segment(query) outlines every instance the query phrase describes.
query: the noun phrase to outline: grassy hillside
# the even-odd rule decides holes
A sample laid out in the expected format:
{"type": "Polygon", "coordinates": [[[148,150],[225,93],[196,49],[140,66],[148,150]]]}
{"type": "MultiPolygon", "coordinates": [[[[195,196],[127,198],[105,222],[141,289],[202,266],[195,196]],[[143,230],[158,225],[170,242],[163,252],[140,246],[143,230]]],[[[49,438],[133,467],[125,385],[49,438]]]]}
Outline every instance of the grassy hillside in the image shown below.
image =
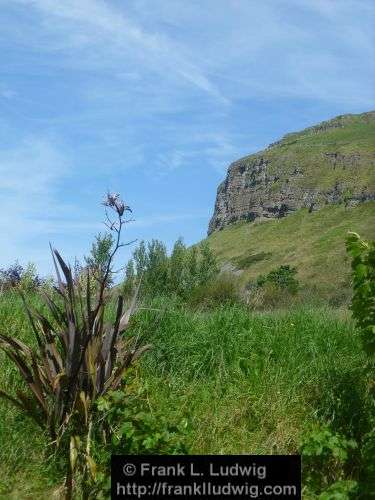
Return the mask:
{"type": "Polygon", "coordinates": [[[348,209],[341,205],[330,205],[318,211],[310,213],[303,209],[285,218],[252,223],[240,222],[222,230],[214,232],[208,239],[221,264],[229,262],[242,271],[241,278],[244,283],[283,264],[289,264],[297,267],[299,281],[312,286],[317,286],[322,293],[333,294],[342,287],[347,287],[349,282],[350,263],[345,251],[345,238],[348,230],[354,231],[369,239],[375,238],[375,202],[367,202],[348,209]]]}
{"type": "MultiPolygon", "coordinates": [[[[300,187],[326,189],[331,187],[336,183],[344,183],[348,189],[352,188],[357,192],[363,189],[375,190],[375,111],[356,115],[344,115],[299,132],[288,134],[273,146],[262,152],[262,156],[270,161],[270,172],[277,173],[280,177],[280,186],[283,179],[292,173],[297,165],[299,169],[303,171],[303,175],[296,182],[300,187]]],[[[276,184],[272,189],[278,189],[276,184]]],[[[253,155],[246,158],[251,159],[253,155]]]]}
{"type": "Polygon", "coordinates": [[[230,165],[225,181],[218,188],[214,213],[208,228],[209,234],[242,220],[249,221],[266,218],[276,218],[286,216],[302,208],[321,209],[328,205],[342,203],[347,206],[375,199],[375,111],[356,115],[343,115],[298,132],[287,135],[264,150],[237,160],[230,165]]]}

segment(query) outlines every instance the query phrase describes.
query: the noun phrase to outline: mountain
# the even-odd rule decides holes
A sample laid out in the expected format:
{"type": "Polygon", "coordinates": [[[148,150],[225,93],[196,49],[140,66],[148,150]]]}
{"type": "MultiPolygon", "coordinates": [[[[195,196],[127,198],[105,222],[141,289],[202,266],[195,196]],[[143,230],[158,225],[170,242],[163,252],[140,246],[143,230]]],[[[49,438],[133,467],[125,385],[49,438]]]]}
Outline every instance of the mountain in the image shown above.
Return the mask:
{"type": "Polygon", "coordinates": [[[343,115],[296,133],[290,133],[264,150],[236,161],[229,166],[226,178],[218,188],[214,213],[209,225],[208,234],[241,220],[251,221],[266,219],[282,218],[302,208],[307,208],[310,213],[327,205],[343,203],[347,206],[353,206],[363,202],[375,199],[375,110],[365,113],[354,115],[343,115]]]}
{"type": "Polygon", "coordinates": [[[208,240],[224,270],[235,272],[244,284],[281,265],[297,266],[299,280],[321,296],[340,303],[340,296],[350,294],[350,263],[345,251],[345,238],[349,230],[357,232],[366,239],[375,239],[375,111],[356,115],[344,115],[296,133],[289,134],[263,151],[246,157],[230,165],[226,179],[219,187],[214,214],[210,223],[208,240]]]}

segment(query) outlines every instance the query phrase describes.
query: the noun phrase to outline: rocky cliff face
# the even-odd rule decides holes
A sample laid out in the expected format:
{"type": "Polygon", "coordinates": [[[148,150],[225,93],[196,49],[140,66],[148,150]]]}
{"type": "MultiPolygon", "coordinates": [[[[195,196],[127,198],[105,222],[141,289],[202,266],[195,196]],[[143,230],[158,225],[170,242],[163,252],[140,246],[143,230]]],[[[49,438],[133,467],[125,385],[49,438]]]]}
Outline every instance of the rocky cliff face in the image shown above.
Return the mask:
{"type": "Polygon", "coordinates": [[[262,218],[278,218],[283,217],[296,210],[306,208],[310,211],[316,210],[327,204],[334,203],[344,203],[350,206],[375,198],[375,111],[358,115],[344,115],[297,133],[289,134],[263,151],[236,161],[230,165],[225,181],[218,188],[214,213],[209,225],[208,234],[232,223],[244,219],[250,221],[262,218]]]}

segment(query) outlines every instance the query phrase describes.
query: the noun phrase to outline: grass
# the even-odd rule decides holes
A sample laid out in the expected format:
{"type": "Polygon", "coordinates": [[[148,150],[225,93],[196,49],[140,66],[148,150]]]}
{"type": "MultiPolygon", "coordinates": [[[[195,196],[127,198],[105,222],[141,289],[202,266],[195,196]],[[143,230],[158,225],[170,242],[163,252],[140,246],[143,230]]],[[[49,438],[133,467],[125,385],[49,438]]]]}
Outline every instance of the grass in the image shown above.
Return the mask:
{"type": "Polygon", "coordinates": [[[294,179],[296,186],[323,189],[332,188],[335,182],[342,182],[350,189],[359,193],[363,189],[370,189],[375,186],[374,170],[375,162],[374,158],[375,142],[375,111],[356,115],[345,115],[295,133],[288,134],[276,145],[257,154],[248,156],[237,162],[246,164],[259,156],[269,161],[269,173],[276,173],[280,178],[280,182],[290,177],[297,166],[304,175],[294,179]],[[340,158],[333,161],[327,154],[338,153],[344,159],[343,163],[340,158]],[[355,158],[355,175],[353,175],[353,166],[350,161],[354,154],[355,158]]]}
{"type": "MultiPolygon", "coordinates": [[[[45,452],[46,438],[34,422],[27,418],[4,401],[0,399],[0,461],[1,465],[0,482],[0,498],[8,499],[31,498],[50,498],[49,493],[56,480],[53,470],[52,460],[46,460],[49,454],[45,452]]],[[[0,322],[3,331],[32,345],[34,341],[20,298],[14,293],[8,293],[0,296],[0,322]]],[[[18,374],[3,352],[0,352],[0,364],[1,368],[0,381],[0,387],[7,392],[14,393],[17,389],[23,387],[18,374]]],[[[29,296],[29,301],[35,305],[41,305],[40,300],[35,296],[29,296]]]]}
{"type": "MultiPolygon", "coordinates": [[[[300,307],[293,310],[264,313],[251,313],[242,306],[221,307],[209,312],[194,312],[178,305],[172,306],[161,299],[152,304],[153,310],[140,310],[135,317],[132,329],[133,333],[144,332],[155,347],[143,358],[137,370],[137,382],[146,388],[150,411],[161,412],[175,419],[187,418],[189,422],[187,441],[191,453],[295,453],[298,449],[300,437],[304,430],[318,420],[331,422],[334,427],[343,423],[365,426],[362,419],[365,384],[361,369],[364,359],[353,323],[345,311],[326,308],[300,307]],[[341,389],[343,382],[348,389],[345,394],[341,389]],[[334,406],[339,397],[342,406],[334,406]]],[[[49,498],[62,479],[56,471],[44,447],[42,433],[11,406],[0,401],[0,498],[49,498]]],[[[30,341],[31,335],[20,301],[13,293],[0,296],[0,317],[2,327],[21,339],[30,341]]],[[[1,355],[0,387],[13,392],[20,382],[12,365],[1,355]]]]}
{"type": "Polygon", "coordinates": [[[342,288],[348,289],[350,270],[350,263],[346,253],[344,241],[349,230],[357,232],[366,239],[375,239],[375,202],[367,202],[351,208],[346,208],[342,205],[331,205],[310,214],[304,208],[284,218],[254,223],[240,222],[212,234],[208,240],[221,264],[229,261],[243,270],[241,277],[243,283],[253,280],[260,274],[264,274],[281,265],[292,265],[297,267],[299,281],[312,287],[316,287],[324,298],[333,297],[342,288]]]}

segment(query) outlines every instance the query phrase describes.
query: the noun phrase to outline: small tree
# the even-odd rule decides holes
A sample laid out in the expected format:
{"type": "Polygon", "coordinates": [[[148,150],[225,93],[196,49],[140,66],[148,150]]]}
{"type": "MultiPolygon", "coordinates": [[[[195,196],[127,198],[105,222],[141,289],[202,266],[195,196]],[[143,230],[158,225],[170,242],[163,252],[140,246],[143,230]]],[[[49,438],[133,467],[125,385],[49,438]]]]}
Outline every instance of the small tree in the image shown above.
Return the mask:
{"type": "Polygon", "coordinates": [[[142,276],[142,291],[148,294],[174,294],[186,299],[193,289],[200,285],[208,282],[215,278],[219,271],[216,259],[207,242],[202,243],[200,246],[195,246],[189,249],[185,245],[181,237],[175,243],[170,256],[168,258],[166,246],[160,240],[153,240],[146,245],[143,240],[133,254],[135,273],[138,277],[142,276]]]}
{"type": "Polygon", "coordinates": [[[165,246],[161,241],[153,239],[147,246],[147,266],[144,273],[144,283],[148,293],[157,293],[162,294],[166,291],[168,275],[168,263],[167,250],[165,246]]]}
{"type": "Polygon", "coordinates": [[[182,239],[180,238],[175,242],[169,262],[169,284],[170,290],[179,295],[183,294],[186,290],[187,286],[187,282],[186,255],[187,251],[182,239]]]}
{"type": "MultiPolygon", "coordinates": [[[[98,233],[95,237],[89,256],[85,257],[85,261],[91,273],[98,282],[102,280],[106,270],[115,242],[112,233],[98,233]]],[[[111,285],[113,281],[111,275],[108,275],[107,286],[111,285]]]]}
{"type": "Polygon", "coordinates": [[[200,249],[201,257],[199,263],[199,269],[198,273],[199,279],[199,283],[202,284],[206,283],[215,277],[218,273],[218,266],[216,258],[210,247],[208,242],[206,240],[200,244],[200,249]]]}
{"type": "Polygon", "coordinates": [[[131,258],[127,264],[125,270],[125,280],[123,284],[123,294],[125,298],[129,297],[130,296],[134,293],[136,281],[135,271],[134,266],[134,262],[131,258]]]}

